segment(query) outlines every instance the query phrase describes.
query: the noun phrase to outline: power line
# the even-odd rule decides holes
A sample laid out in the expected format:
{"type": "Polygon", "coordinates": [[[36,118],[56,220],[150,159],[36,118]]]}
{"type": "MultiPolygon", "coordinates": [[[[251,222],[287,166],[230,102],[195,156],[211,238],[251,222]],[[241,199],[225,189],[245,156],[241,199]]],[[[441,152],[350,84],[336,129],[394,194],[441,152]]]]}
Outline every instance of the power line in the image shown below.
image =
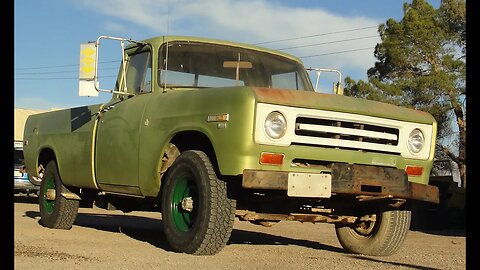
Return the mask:
{"type": "MultiPolygon", "coordinates": [[[[284,39],[269,41],[265,42],[255,43],[252,45],[256,45],[265,44],[279,42],[295,40],[314,37],[321,36],[329,35],[348,32],[357,31],[367,29],[376,28],[379,26],[368,26],[370,27],[365,27],[346,30],[331,32],[324,33],[313,35],[284,39]]],[[[79,64],[70,64],[66,65],[48,66],[32,67],[28,67],[14,68],[14,70],[22,70],[45,69],[52,68],[73,67],[77,67],[79,64]]],[[[354,39],[348,39],[344,40],[328,42],[302,46],[304,47],[315,46],[324,44],[344,42],[345,41],[356,40],[354,39]]],[[[98,63],[111,63],[120,62],[120,60],[113,60],[111,61],[102,61],[98,63]]],[[[298,47],[293,47],[278,49],[276,50],[284,50],[303,47],[301,46],[296,46],[298,47]]],[[[366,38],[371,38],[369,37],[363,37],[366,38]]],[[[357,39],[362,39],[361,37],[357,39]]],[[[57,72],[60,73],[62,72],[57,72]]]]}
{"type": "Polygon", "coordinates": [[[368,36],[364,37],[347,39],[341,40],[332,41],[320,43],[305,45],[290,47],[283,48],[277,49],[275,50],[283,50],[294,49],[299,48],[310,47],[327,44],[337,43],[349,41],[364,39],[373,38],[378,38],[378,35],[374,36],[368,36]]]}
{"type": "MultiPolygon", "coordinates": [[[[50,66],[32,67],[26,67],[18,68],[14,68],[14,70],[23,70],[38,69],[55,68],[66,67],[79,66],[79,64],[69,64],[71,65],[66,65],[50,66]]],[[[103,61],[98,63],[109,63],[120,62],[120,60],[116,60],[114,61],[103,61]]]]}
{"type": "Polygon", "coordinates": [[[309,58],[313,57],[329,55],[338,54],[349,52],[365,50],[373,49],[376,47],[371,47],[367,48],[363,48],[347,50],[335,52],[334,52],[327,53],[314,55],[302,56],[298,58],[309,58]]]}
{"type": "Polygon", "coordinates": [[[13,69],[15,70],[21,70],[38,69],[53,68],[68,67],[77,66],[79,65],[75,65],[71,64],[73,65],[67,65],[51,66],[35,67],[16,68],[13,69]]]}
{"type": "Polygon", "coordinates": [[[296,40],[301,39],[314,37],[321,36],[336,34],[341,33],[349,32],[367,29],[373,28],[377,28],[379,26],[369,26],[371,27],[366,27],[358,28],[347,30],[331,32],[324,33],[320,34],[305,36],[292,38],[276,40],[263,42],[258,43],[254,43],[253,45],[257,45],[264,44],[280,42],[287,41],[296,40]]]}
{"type": "MultiPolygon", "coordinates": [[[[59,77],[43,78],[39,78],[27,77],[25,78],[14,78],[14,80],[69,80],[73,79],[77,80],[80,78],[76,77],[59,77]]],[[[117,77],[117,75],[112,75],[110,76],[103,76],[98,78],[98,79],[110,77],[117,77]]]]}
{"type": "MultiPolygon", "coordinates": [[[[80,72],[77,70],[70,70],[66,71],[60,71],[42,72],[31,72],[19,73],[15,73],[15,75],[31,75],[48,74],[54,74],[65,73],[69,73],[80,72]]],[[[109,70],[118,69],[118,67],[114,67],[110,68],[100,68],[97,70],[109,70]]]]}
{"type": "Polygon", "coordinates": [[[76,80],[79,78],[73,77],[58,77],[54,78],[14,78],[14,80],[65,80],[76,79],[76,80]]]}
{"type": "MultiPolygon", "coordinates": [[[[272,43],[286,41],[295,40],[314,37],[330,35],[349,32],[357,31],[367,29],[376,28],[379,26],[371,26],[367,27],[364,27],[346,30],[331,32],[318,34],[314,35],[298,37],[268,41],[256,43],[253,44],[255,45],[265,44],[272,43]]],[[[48,66],[32,67],[28,67],[14,68],[14,70],[20,70],[41,69],[52,68],[73,67],[78,67],[78,64],[72,64],[68,65],[48,66]]],[[[113,60],[111,61],[103,61],[98,63],[111,63],[120,62],[120,60],[113,60]]],[[[285,48],[283,49],[278,49],[281,50],[285,50],[290,48],[285,48]]],[[[310,46],[314,46],[316,45],[312,45],[310,46]]]]}
{"type": "MultiPolygon", "coordinates": [[[[298,58],[308,58],[322,56],[338,54],[344,53],[357,51],[374,49],[376,47],[369,47],[367,48],[362,48],[333,52],[325,53],[321,54],[302,56],[298,58]]],[[[15,78],[15,80],[59,80],[78,79],[76,76],[75,78],[69,77],[58,77],[54,78],[15,78]]],[[[101,78],[113,77],[117,77],[117,75],[113,75],[109,76],[102,76],[101,78]]]]}

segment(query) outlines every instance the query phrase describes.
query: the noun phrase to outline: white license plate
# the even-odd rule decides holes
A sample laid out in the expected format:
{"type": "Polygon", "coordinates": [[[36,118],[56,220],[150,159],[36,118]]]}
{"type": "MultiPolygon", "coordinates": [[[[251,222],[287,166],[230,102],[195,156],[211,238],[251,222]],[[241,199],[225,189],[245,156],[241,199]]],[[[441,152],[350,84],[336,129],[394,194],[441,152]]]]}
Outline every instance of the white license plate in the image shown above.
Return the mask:
{"type": "Polygon", "coordinates": [[[330,198],[331,196],[331,175],[329,174],[298,173],[289,173],[288,178],[288,186],[287,195],[293,197],[307,197],[330,198]]]}

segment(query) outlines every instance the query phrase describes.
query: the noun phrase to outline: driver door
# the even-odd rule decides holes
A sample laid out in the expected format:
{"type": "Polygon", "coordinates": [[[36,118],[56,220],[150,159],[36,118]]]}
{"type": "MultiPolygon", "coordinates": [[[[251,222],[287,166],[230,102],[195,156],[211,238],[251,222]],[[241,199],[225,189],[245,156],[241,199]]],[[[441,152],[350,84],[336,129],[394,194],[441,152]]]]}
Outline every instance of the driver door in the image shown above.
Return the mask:
{"type": "Polygon", "coordinates": [[[119,95],[104,106],[102,112],[100,113],[96,135],[95,158],[95,170],[97,182],[100,188],[105,191],[136,195],[141,195],[138,182],[139,168],[139,138],[145,121],[144,116],[144,111],[147,104],[151,98],[151,80],[152,76],[151,59],[151,51],[142,51],[128,56],[126,75],[126,80],[127,88],[129,93],[136,94],[129,97],[125,95],[119,95]]]}

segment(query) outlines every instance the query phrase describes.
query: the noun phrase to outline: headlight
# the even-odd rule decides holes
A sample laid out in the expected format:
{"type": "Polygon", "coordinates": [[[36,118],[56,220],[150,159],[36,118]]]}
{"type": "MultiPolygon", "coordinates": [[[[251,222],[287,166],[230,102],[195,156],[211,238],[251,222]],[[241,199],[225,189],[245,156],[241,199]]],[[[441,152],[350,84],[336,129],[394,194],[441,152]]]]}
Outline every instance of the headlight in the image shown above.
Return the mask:
{"type": "Polygon", "coordinates": [[[264,124],[264,128],[266,133],[270,138],[274,139],[278,139],[284,136],[286,132],[286,120],[282,113],[281,113],[277,111],[273,111],[267,116],[264,124]]]}
{"type": "Polygon", "coordinates": [[[414,154],[418,154],[422,149],[425,142],[424,136],[422,132],[418,129],[414,129],[410,134],[408,140],[408,147],[410,151],[414,154]]]}

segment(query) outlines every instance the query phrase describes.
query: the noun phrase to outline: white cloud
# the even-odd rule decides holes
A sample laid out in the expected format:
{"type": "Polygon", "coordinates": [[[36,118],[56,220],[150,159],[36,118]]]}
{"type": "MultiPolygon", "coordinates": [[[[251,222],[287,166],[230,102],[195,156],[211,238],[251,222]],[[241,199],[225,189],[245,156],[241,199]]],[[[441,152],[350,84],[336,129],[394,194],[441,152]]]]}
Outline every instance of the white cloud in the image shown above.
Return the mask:
{"type": "MultiPolygon", "coordinates": [[[[167,33],[167,17],[170,34],[199,36],[238,41],[252,44],[261,42],[335,32],[374,26],[382,22],[364,17],[345,17],[327,12],[317,8],[307,8],[289,7],[263,0],[247,0],[243,1],[227,0],[179,0],[175,1],[159,0],[107,0],[103,1],[89,0],[80,0],[80,4],[107,16],[106,25],[112,30],[119,23],[112,23],[111,19],[145,28],[145,32],[154,32],[162,35],[167,33]]],[[[350,76],[355,79],[366,78],[366,72],[374,63],[373,49],[331,55],[304,58],[305,66],[310,66],[342,69],[344,76],[350,76]]],[[[377,38],[360,39],[289,50],[284,50],[299,57],[366,48],[372,48],[381,40],[377,38]]],[[[287,41],[262,45],[275,49],[313,44],[378,35],[375,27],[362,30],[287,41]]],[[[126,34],[130,37],[135,38],[134,34],[126,34]]]]}
{"type": "Polygon", "coordinates": [[[133,32],[132,31],[128,25],[124,23],[123,24],[111,21],[108,21],[103,24],[104,29],[110,32],[121,33],[119,34],[129,35],[133,32]]]}
{"type": "Polygon", "coordinates": [[[135,1],[123,0],[104,0],[100,1],[92,0],[81,0],[76,2],[88,8],[92,11],[96,11],[108,16],[120,19],[129,22],[144,26],[155,25],[164,21],[164,16],[166,12],[165,6],[167,1],[161,0],[157,1],[147,0],[139,0],[135,1]]]}

